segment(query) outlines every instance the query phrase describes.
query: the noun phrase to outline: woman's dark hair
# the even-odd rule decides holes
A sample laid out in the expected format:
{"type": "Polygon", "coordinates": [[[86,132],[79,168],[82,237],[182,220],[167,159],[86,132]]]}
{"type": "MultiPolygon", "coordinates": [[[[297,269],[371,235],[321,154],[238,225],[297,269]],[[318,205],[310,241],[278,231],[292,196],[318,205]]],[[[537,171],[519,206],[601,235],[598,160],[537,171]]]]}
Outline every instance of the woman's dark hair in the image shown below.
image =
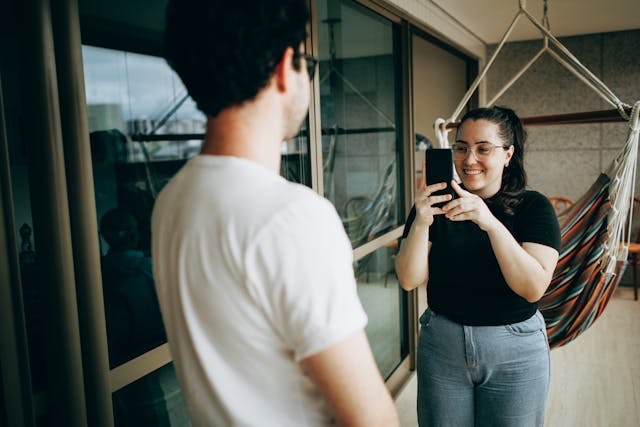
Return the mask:
{"type": "Polygon", "coordinates": [[[501,187],[496,196],[491,201],[502,206],[505,212],[512,213],[514,208],[520,203],[527,184],[526,173],[524,167],[524,147],[527,135],[521,120],[513,110],[505,107],[496,106],[488,108],[477,108],[466,113],[461,120],[458,132],[467,120],[487,120],[497,125],[504,148],[514,147],[514,151],[508,166],[504,168],[502,178],[501,187]]]}
{"type": "MultiPolygon", "coordinates": [[[[286,49],[290,46],[297,52],[301,43],[306,40],[306,25],[310,19],[305,0],[172,0],[166,9],[165,56],[167,61],[180,77],[200,110],[213,118],[223,110],[254,98],[267,84],[286,49]]],[[[299,57],[295,56],[294,65],[299,68],[299,57]]]]}

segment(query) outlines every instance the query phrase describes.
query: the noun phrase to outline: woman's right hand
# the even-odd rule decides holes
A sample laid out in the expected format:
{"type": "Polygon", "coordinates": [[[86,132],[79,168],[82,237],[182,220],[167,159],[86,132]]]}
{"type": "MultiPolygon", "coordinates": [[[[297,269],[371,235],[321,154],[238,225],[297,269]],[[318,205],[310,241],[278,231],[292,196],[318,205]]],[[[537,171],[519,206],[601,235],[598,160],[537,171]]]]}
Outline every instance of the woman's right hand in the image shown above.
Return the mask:
{"type": "Polygon", "coordinates": [[[452,196],[449,194],[432,196],[433,193],[439,190],[445,189],[447,187],[447,183],[440,183],[429,185],[426,180],[426,162],[423,162],[422,169],[422,176],[421,183],[416,192],[415,202],[416,214],[415,224],[420,225],[424,227],[428,227],[432,225],[434,220],[434,215],[444,214],[442,208],[432,206],[435,204],[451,200],[452,196]]]}

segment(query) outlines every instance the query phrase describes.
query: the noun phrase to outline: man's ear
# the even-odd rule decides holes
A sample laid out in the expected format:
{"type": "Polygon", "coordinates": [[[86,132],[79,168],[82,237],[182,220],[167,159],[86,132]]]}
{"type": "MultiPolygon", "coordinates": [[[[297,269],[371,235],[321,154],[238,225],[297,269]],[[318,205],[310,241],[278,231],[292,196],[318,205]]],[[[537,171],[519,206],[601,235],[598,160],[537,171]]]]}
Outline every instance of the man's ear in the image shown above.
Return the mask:
{"type": "Polygon", "coordinates": [[[292,83],[293,73],[296,71],[293,62],[294,55],[294,51],[292,47],[287,47],[284,52],[276,68],[274,76],[277,89],[280,91],[285,92],[292,83]]]}

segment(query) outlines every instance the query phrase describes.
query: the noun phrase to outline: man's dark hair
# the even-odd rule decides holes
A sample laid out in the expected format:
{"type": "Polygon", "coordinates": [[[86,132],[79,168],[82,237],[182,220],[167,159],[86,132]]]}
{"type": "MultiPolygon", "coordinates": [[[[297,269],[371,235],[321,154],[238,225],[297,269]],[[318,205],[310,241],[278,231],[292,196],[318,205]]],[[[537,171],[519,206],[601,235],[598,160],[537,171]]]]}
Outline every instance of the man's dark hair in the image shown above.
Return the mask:
{"type": "MultiPolygon", "coordinates": [[[[309,16],[305,0],[171,0],[167,8],[165,38],[166,59],[180,77],[200,110],[214,118],[224,109],[252,99],[266,86],[287,47],[292,47],[296,52],[306,37],[306,26],[309,16]]],[[[294,66],[299,67],[299,61],[297,57],[294,66]]]]}

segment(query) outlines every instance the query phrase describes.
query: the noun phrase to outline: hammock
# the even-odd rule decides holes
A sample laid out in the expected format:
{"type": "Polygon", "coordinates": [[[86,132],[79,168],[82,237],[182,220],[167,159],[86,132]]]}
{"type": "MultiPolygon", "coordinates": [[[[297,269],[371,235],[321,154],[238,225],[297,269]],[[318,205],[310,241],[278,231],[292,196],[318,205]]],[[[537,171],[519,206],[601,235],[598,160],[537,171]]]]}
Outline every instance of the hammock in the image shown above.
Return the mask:
{"type": "Polygon", "coordinates": [[[539,303],[540,309],[545,318],[550,347],[558,347],[571,341],[587,329],[603,312],[621,279],[626,263],[628,245],[631,235],[631,226],[638,145],[640,102],[636,103],[629,115],[629,106],[621,102],[608,87],[587,69],[541,24],[525,9],[525,0],[519,0],[519,10],[494,53],[471,86],[450,118],[446,120],[439,118],[434,125],[439,147],[448,147],[447,132],[455,126],[455,121],[492,64],[520,17],[525,16],[543,33],[543,47],[497,94],[487,105],[491,105],[546,51],[562,65],[599,94],[606,101],[616,108],[622,118],[629,121],[629,129],[626,143],[607,171],[599,176],[591,187],[570,209],[559,218],[561,233],[560,257],[550,285],[539,303]],[[559,50],[560,54],[550,48],[549,41],[559,50]]]}
{"type": "Polygon", "coordinates": [[[627,142],[607,172],[600,175],[588,191],[565,213],[560,217],[561,239],[560,257],[551,284],[539,304],[546,321],[550,347],[561,346],[574,339],[588,328],[602,313],[618,285],[626,266],[628,243],[630,239],[635,177],[639,134],[638,113],[640,106],[640,101],[632,109],[627,142]]]}

